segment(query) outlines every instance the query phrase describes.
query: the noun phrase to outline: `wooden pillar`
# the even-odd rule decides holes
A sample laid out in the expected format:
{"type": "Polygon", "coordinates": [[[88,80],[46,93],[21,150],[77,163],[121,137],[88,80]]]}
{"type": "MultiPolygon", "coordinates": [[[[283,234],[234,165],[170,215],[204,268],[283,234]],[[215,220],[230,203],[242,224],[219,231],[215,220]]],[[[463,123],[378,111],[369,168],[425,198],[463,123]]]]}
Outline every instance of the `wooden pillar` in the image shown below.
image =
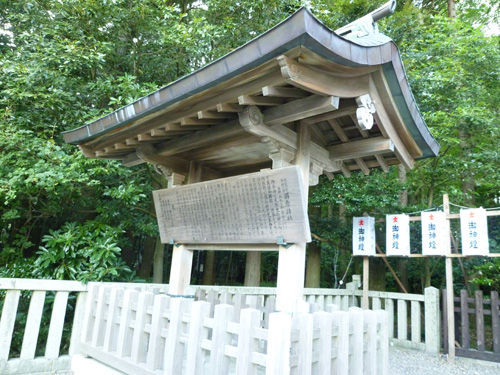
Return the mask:
{"type": "MultiPolygon", "coordinates": [[[[186,289],[190,283],[192,266],[193,254],[193,250],[188,250],[185,246],[176,244],[173,247],[169,286],[169,294],[174,295],[182,295],[186,294],[186,289]]],[[[189,166],[188,184],[200,181],[200,175],[201,166],[192,161],[189,166]]],[[[172,173],[172,181],[175,181],[176,176],[172,173]]]]}
{"type": "Polygon", "coordinates": [[[246,260],[245,271],[244,286],[260,286],[261,264],[261,251],[248,251],[246,254],[246,260]]]}
{"type": "MultiPolygon", "coordinates": [[[[455,359],[455,330],[454,307],[453,275],[452,263],[452,259],[450,256],[446,256],[445,263],[446,285],[446,302],[447,310],[448,344],[448,360],[453,363],[455,359]]],[[[449,203],[449,199],[448,194],[443,194],[443,211],[447,216],[450,212],[449,203]]],[[[450,232],[449,218],[447,221],[448,233],[450,232]]],[[[448,240],[450,240],[450,234],[448,236],[448,240]]]]}
{"type": "MultiPolygon", "coordinates": [[[[279,247],[278,269],[277,280],[277,291],[276,308],[278,311],[291,312],[297,312],[304,309],[303,296],[306,250],[306,242],[301,243],[296,243],[287,248],[283,246],[279,247]]],[[[295,164],[299,166],[302,172],[302,180],[305,197],[305,203],[307,208],[308,191],[309,185],[310,151],[311,138],[310,130],[306,124],[300,123],[299,127],[298,146],[295,160],[295,164]]]]}

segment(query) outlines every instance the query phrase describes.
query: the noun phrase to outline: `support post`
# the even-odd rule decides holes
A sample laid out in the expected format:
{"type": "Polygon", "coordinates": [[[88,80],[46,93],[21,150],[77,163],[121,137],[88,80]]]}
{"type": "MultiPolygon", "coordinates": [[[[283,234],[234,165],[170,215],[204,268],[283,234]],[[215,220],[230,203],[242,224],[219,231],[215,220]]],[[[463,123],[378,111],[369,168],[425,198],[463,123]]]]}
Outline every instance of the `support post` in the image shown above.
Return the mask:
{"type": "MultiPolygon", "coordinates": [[[[304,311],[303,295],[306,253],[306,242],[302,243],[296,243],[287,248],[283,246],[279,247],[278,269],[277,282],[277,294],[276,307],[278,311],[291,312],[304,311]]],[[[299,132],[297,150],[295,164],[300,167],[302,174],[302,178],[305,200],[304,204],[307,206],[307,202],[309,183],[310,155],[311,136],[309,126],[301,122],[299,126],[299,132]]]]}
{"type": "Polygon", "coordinates": [[[433,287],[427,287],[424,291],[424,300],[425,322],[425,341],[426,351],[432,353],[439,353],[440,349],[440,339],[441,335],[440,322],[439,295],[439,290],[433,287]]]}
{"type": "Polygon", "coordinates": [[[368,290],[369,292],[369,257],[364,255],[363,260],[363,284],[362,305],[362,309],[368,309],[369,307],[368,290]]]}
{"type": "MultiPolygon", "coordinates": [[[[188,249],[183,245],[176,244],[173,247],[169,286],[169,294],[174,295],[184,295],[190,283],[193,257],[193,251],[188,249]]],[[[199,182],[201,173],[201,165],[191,161],[189,167],[188,184],[192,183],[199,182]]],[[[174,177],[175,173],[171,175],[174,177]]]]}
{"type": "MultiPolygon", "coordinates": [[[[446,280],[446,294],[447,316],[448,338],[448,360],[453,363],[455,359],[455,333],[454,310],[453,278],[452,259],[451,257],[447,255],[445,260],[446,280]]],[[[443,194],[443,209],[446,215],[450,214],[449,202],[449,198],[447,194],[443,194]]],[[[447,218],[447,229],[449,234],[450,223],[447,218]]]]}

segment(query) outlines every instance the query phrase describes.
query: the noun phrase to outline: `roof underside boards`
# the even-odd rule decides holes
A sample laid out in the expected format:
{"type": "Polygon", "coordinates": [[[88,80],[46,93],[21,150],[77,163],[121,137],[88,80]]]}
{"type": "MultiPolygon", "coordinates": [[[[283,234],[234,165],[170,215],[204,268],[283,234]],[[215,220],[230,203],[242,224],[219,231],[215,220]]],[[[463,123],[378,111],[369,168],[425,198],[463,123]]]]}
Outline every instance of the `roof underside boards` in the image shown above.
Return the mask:
{"type": "Polygon", "coordinates": [[[195,72],[141,99],[93,122],[63,134],[66,142],[78,145],[86,156],[122,160],[125,165],[134,165],[145,161],[163,165],[178,173],[185,173],[190,161],[200,162],[214,176],[225,176],[253,171],[272,166],[270,155],[284,149],[294,153],[297,121],[302,121],[310,126],[314,144],[313,161],[320,172],[341,172],[347,174],[356,169],[368,174],[370,168],[402,163],[410,169],[415,159],[435,156],[440,148],[424,123],[409,87],[398,50],[392,41],[368,47],[341,38],[322,24],[307,10],[303,8],[285,21],[231,53],[195,72]],[[355,99],[368,93],[375,107],[374,126],[368,131],[361,128],[356,115],[358,105],[355,99]],[[250,108],[264,123],[249,127],[242,126],[241,115],[250,108]]]}

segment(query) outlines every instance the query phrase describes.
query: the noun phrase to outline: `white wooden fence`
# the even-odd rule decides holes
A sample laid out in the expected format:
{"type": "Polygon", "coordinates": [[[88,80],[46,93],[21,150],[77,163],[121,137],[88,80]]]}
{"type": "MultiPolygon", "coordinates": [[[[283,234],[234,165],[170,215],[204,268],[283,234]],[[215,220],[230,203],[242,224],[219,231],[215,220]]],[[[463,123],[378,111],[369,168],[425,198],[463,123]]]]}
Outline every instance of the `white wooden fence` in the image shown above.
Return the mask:
{"type": "Polygon", "coordinates": [[[203,301],[195,301],[189,298],[176,298],[144,291],[94,285],[90,287],[78,351],[127,374],[190,374],[266,374],[273,375],[318,373],[323,374],[386,374],[388,367],[388,332],[386,312],[352,308],[347,311],[305,313],[294,316],[286,313],[270,313],[269,318],[269,329],[263,327],[262,312],[251,308],[238,309],[229,304],[216,304],[211,315],[211,303],[203,301]]]}
{"type": "MultiPolygon", "coordinates": [[[[440,352],[440,326],[439,303],[439,290],[433,287],[425,288],[424,294],[411,294],[371,291],[368,292],[370,309],[374,310],[383,309],[388,312],[388,331],[390,340],[393,345],[436,353],[440,352]]],[[[226,303],[231,300],[236,300],[237,309],[247,305],[257,309],[264,314],[263,318],[266,328],[269,317],[269,313],[274,311],[275,295],[275,288],[249,287],[202,286],[197,286],[192,289],[197,299],[209,301],[212,306],[218,303],[226,303]]],[[[319,289],[305,288],[305,298],[311,307],[311,311],[328,311],[330,305],[338,306],[340,310],[346,311],[351,307],[359,307],[363,291],[352,288],[348,289],[319,289]]]]}
{"type": "MultiPolygon", "coordinates": [[[[294,317],[280,313],[273,313],[275,288],[192,287],[191,292],[201,298],[209,300],[209,304],[191,299],[171,298],[163,294],[168,292],[168,285],[159,284],[99,283],[84,285],[76,282],[14,279],[0,279],[0,300],[4,298],[2,314],[0,320],[0,374],[30,374],[35,368],[39,374],[68,373],[70,358],[65,352],[60,352],[62,329],[72,332],[68,354],[72,355],[81,351],[109,363],[113,367],[135,365],[133,373],[170,373],[164,367],[166,353],[182,351],[182,363],[173,359],[167,366],[174,363],[188,373],[196,373],[200,367],[193,369],[193,363],[209,370],[211,365],[222,363],[234,372],[245,362],[258,373],[272,373],[279,362],[294,374],[310,367],[313,374],[320,368],[325,368],[328,356],[332,359],[330,367],[341,367],[344,350],[342,345],[349,342],[351,352],[358,345],[352,344],[361,336],[352,322],[360,322],[360,310],[352,307],[358,305],[362,292],[358,290],[305,289],[306,298],[311,304],[311,313],[294,317]],[[55,294],[52,308],[45,303],[45,315],[50,314],[49,333],[46,340],[37,338],[46,294],[55,294]],[[16,322],[16,311],[20,298],[26,306],[29,297],[30,301],[25,327],[16,322]],[[10,347],[14,331],[24,336],[19,356],[13,356],[10,347]],[[291,347],[288,358],[276,358],[275,345],[278,349],[283,345],[291,347]],[[199,342],[196,352],[197,361],[188,360],[188,347],[193,348],[193,342],[199,342]],[[331,330],[332,352],[317,349],[325,343],[331,330]],[[350,321],[349,341],[342,339],[346,325],[337,322],[350,321]],[[225,323],[217,324],[216,307],[219,316],[230,316],[225,323]],[[223,351],[212,355],[213,347],[223,347],[223,351]],[[312,331],[302,331],[300,327],[313,325],[312,331]],[[248,333],[240,327],[254,326],[248,333]],[[276,345],[277,337],[286,342],[276,345]],[[35,359],[35,350],[43,355],[35,359]],[[67,314],[75,317],[69,322],[67,314]],[[89,303],[84,302],[93,293],[89,303]],[[326,321],[326,328],[319,328],[326,321]],[[67,306],[68,296],[72,303],[67,306]],[[329,318],[332,326],[328,328],[329,318]]],[[[407,295],[396,293],[369,292],[372,309],[382,308],[396,315],[387,314],[387,326],[383,321],[381,313],[365,312],[379,317],[373,318],[363,315],[364,348],[374,347],[372,319],[378,319],[375,330],[377,338],[383,336],[385,328],[388,335],[395,335],[394,343],[432,349],[432,335],[428,331],[434,326],[438,352],[439,348],[439,295],[431,288],[423,295],[407,295]],[[420,338],[425,324],[425,342],[420,338]]],[[[349,373],[357,373],[357,362],[347,366],[349,373]]],[[[366,351],[364,357],[367,371],[371,351],[366,351]]],[[[378,339],[377,350],[383,351],[382,341],[378,339]]]]}

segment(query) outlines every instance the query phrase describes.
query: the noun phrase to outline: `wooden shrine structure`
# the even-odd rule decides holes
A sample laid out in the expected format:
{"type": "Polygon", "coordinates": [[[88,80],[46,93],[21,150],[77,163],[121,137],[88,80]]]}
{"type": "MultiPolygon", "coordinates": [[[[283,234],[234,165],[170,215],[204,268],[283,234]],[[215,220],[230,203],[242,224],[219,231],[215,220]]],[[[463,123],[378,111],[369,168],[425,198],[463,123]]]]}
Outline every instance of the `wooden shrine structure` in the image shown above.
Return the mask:
{"type": "MultiPolygon", "coordinates": [[[[308,186],[317,184],[322,173],[332,179],[337,172],[347,176],[358,170],[368,176],[371,168],[380,168],[387,172],[390,165],[401,164],[411,170],[416,160],[437,155],[439,146],[425,125],[409,86],[398,49],[391,39],[377,31],[376,21],[394,10],[395,3],[391,1],[383,7],[335,32],[327,28],[306,9],[302,8],[280,24],[212,63],[110,114],[76,129],[64,133],[65,142],[77,145],[85,156],[92,158],[121,160],[124,166],[131,167],[143,163],[150,163],[168,178],[169,188],[184,184],[194,184],[191,193],[183,187],[173,188],[172,195],[186,194],[195,197],[203,189],[213,189],[203,196],[208,199],[225,186],[234,182],[235,190],[227,189],[228,200],[243,189],[236,179],[254,178],[273,172],[262,170],[286,168],[290,171],[301,171],[292,186],[297,211],[306,210],[308,186]]],[[[291,238],[277,228],[265,239],[258,236],[240,241],[230,236],[211,236],[210,228],[187,238],[169,237],[168,226],[162,229],[162,241],[174,244],[169,294],[184,295],[190,280],[193,250],[247,250],[256,254],[260,251],[279,250],[277,289],[277,310],[290,312],[300,310],[304,280],[306,242],[311,241],[306,215],[299,238],[291,238]]],[[[157,213],[170,212],[163,218],[178,217],[180,221],[197,214],[174,211],[186,209],[185,201],[161,208],[161,195],[168,194],[161,191],[155,194],[157,213]]],[[[234,214],[232,221],[241,217],[242,212],[234,214]]],[[[184,228],[196,225],[185,221],[184,228]]]]}

